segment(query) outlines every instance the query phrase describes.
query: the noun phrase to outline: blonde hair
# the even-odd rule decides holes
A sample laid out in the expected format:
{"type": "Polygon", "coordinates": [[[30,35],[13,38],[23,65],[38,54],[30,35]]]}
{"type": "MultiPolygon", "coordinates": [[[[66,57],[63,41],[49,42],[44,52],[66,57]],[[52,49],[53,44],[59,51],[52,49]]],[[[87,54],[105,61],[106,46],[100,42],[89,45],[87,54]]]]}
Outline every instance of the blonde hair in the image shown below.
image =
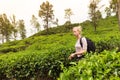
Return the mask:
{"type": "Polygon", "coordinates": [[[73,28],[74,30],[74,28],[77,29],[77,32],[78,30],[81,35],[82,33],[82,27],[81,26],[78,26],[73,28]]]}

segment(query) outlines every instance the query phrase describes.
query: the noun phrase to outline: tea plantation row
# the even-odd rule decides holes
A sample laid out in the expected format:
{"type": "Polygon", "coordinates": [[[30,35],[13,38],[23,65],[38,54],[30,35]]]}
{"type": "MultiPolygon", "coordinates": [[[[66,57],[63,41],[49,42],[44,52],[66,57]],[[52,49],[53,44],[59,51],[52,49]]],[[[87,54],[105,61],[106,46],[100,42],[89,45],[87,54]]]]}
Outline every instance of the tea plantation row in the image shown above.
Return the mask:
{"type": "MultiPolygon", "coordinates": [[[[46,36],[43,36],[28,38],[27,41],[32,44],[24,50],[19,52],[14,53],[12,52],[5,54],[4,54],[0,56],[0,79],[5,80],[15,79],[20,80],[30,80],[31,78],[39,80],[56,80],[59,76],[59,75],[63,70],[61,66],[62,64],[67,68],[71,65],[70,62],[72,62],[68,60],[68,55],[69,57],[70,53],[74,52],[74,45],[76,40],[74,36],[70,33],[64,33],[60,34],[46,36]]],[[[119,51],[120,45],[120,35],[117,35],[115,34],[111,36],[112,35],[106,35],[106,37],[99,36],[96,34],[95,33],[93,37],[92,38],[91,35],[86,36],[90,38],[96,43],[97,51],[96,49],[96,54],[92,54],[92,56],[86,56],[85,59],[85,66],[84,63],[80,62],[82,66],[84,66],[86,70],[88,64],[90,63],[92,66],[92,61],[94,55],[95,59],[96,61],[96,59],[100,60],[105,58],[107,59],[106,57],[97,58],[101,55],[101,51],[105,50],[111,50],[111,51],[115,49],[117,51],[119,51]],[[91,62],[88,62],[90,60],[91,62]],[[87,59],[88,61],[86,61],[87,59]]],[[[109,53],[110,52],[104,52],[105,56],[111,56],[111,55],[116,56],[117,53],[115,51],[112,55],[112,51],[110,55],[109,53]]],[[[105,65],[102,66],[102,67],[98,65],[98,67],[103,68],[107,66],[105,65]]],[[[95,77],[99,75],[97,72],[95,72],[96,76],[95,77]]],[[[66,79],[61,78],[61,76],[59,77],[63,80],[65,80],[66,79]]],[[[99,64],[99,60],[98,63],[95,63],[96,65],[99,64]]],[[[96,70],[94,71],[99,71],[96,67],[96,70]]],[[[21,43],[24,43],[24,41],[21,41],[21,43]]],[[[72,73],[73,72],[68,72],[68,74],[71,73],[72,73]]],[[[118,57],[114,58],[117,60],[118,57]]],[[[108,59],[108,63],[109,63],[109,57],[108,59]]],[[[87,74],[83,74],[88,76],[87,74]]],[[[112,67],[109,68],[112,69],[112,67]]],[[[70,75],[67,76],[71,76],[71,74],[70,75]]],[[[113,62],[114,64],[114,59],[113,62]]],[[[116,62],[115,64],[117,65],[116,62]]],[[[88,78],[90,77],[85,77],[88,78]]],[[[80,66],[79,64],[78,66],[80,66]]],[[[62,75],[64,75],[63,73],[62,75]]],[[[80,75],[82,75],[81,73],[80,75]]],[[[25,41],[26,43],[26,40],[25,41]]],[[[119,62],[118,63],[119,65],[119,62]]],[[[119,72],[119,69],[118,70],[119,72]]]]}

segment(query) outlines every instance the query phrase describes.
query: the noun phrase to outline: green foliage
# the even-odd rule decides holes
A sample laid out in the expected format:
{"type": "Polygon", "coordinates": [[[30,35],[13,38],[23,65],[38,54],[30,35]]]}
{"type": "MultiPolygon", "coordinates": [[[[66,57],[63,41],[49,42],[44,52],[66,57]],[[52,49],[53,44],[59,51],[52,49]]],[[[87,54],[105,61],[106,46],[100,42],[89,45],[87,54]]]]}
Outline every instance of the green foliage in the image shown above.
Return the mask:
{"type": "Polygon", "coordinates": [[[118,50],[116,51],[120,51],[120,38],[119,40],[118,36],[111,36],[110,38],[98,41],[96,44],[97,45],[97,49],[98,51],[96,52],[100,52],[104,50],[112,50],[117,48],[118,50]]]}
{"type": "Polygon", "coordinates": [[[46,30],[48,34],[48,30],[49,26],[48,24],[53,20],[54,15],[53,11],[54,13],[53,6],[53,5],[48,2],[50,1],[45,1],[47,2],[43,2],[40,6],[40,9],[38,13],[39,17],[41,17],[43,19],[44,23],[44,27],[46,30]]]}
{"type": "Polygon", "coordinates": [[[17,39],[16,41],[11,41],[11,42],[8,42],[1,45],[0,45],[0,53],[8,53],[8,52],[19,52],[19,51],[22,51],[25,50],[26,48],[29,47],[30,45],[34,43],[31,40],[34,38],[24,39],[23,41],[18,41],[17,39]],[[31,41],[31,42],[30,41],[31,41]]]}
{"type": "Polygon", "coordinates": [[[98,26],[98,21],[101,17],[101,13],[98,8],[99,8],[98,5],[100,1],[101,0],[91,0],[89,6],[89,15],[94,27],[94,31],[96,31],[96,27],[98,26]]]}
{"type": "Polygon", "coordinates": [[[118,79],[116,80],[120,79],[120,62],[119,57],[120,59],[120,53],[117,53],[113,51],[112,52],[106,51],[105,51],[100,54],[99,55],[95,54],[94,55],[92,54],[86,55],[85,59],[80,60],[77,65],[67,68],[69,69],[64,69],[63,73],[61,73],[60,78],[57,80],[107,80],[107,79],[109,80],[116,79],[114,80],[118,79]]]}
{"type": "Polygon", "coordinates": [[[17,52],[23,50],[27,49],[26,48],[26,45],[21,45],[17,46],[12,46],[8,47],[0,48],[0,53],[4,53],[13,52],[17,52]]]}
{"type": "Polygon", "coordinates": [[[4,38],[3,37],[5,37],[6,41],[10,41],[10,37],[12,33],[13,29],[13,27],[10,22],[6,14],[0,14],[0,24],[1,22],[0,29],[0,35],[2,35],[2,43],[3,41],[4,43],[4,38]]]}
{"type": "MultiPolygon", "coordinates": [[[[5,54],[0,56],[0,66],[1,64],[0,70],[1,70],[0,74],[1,78],[6,79],[11,79],[15,78],[16,79],[20,79],[24,80],[28,79],[28,80],[33,77],[36,78],[40,79],[42,76],[43,78],[47,77],[47,79],[51,79],[49,78],[55,79],[58,77],[59,77],[60,72],[62,72],[62,68],[61,64],[62,64],[66,67],[69,67],[71,64],[69,60],[68,59],[68,55],[69,57],[70,53],[74,52],[74,46],[75,40],[74,36],[70,33],[62,34],[51,35],[47,36],[40,36],[29,38],[21,42],[22,43],[28,42],[31,41],[30,45],[27,47],[25,51],[21,51],[16,53],[9,53],[5,55],[5,54]],[[57,48],[56,46],[57,44],[57,48]]],[[[120,42],[117,41],[120,41],[119,37],[118,35],[118,40],[115,36],[115,39],[109,39],[109,37],[105,39],[106,38],[102,38],[102,42],[101,39],[93,38],[93,42],[94,41],[96,40],[96,44],[99,49],[97,50],[102,49],[111,50],[111,46],[114,49],[118,46],[114,46],[114,44],[116,45],[120,42]],[[109,43],[113,42],[113,44],[112,45],[109,43]],[[105,44],[108,43],[108,45],[105,44]]],[[[93,56],[86,56],[85,59],[86,59],[93,56]]],[[[97,52],[96,57],[98,53],[98,56],[101,54],[97,52]]],[[[17,44],[17,42],[13,43],[15,44],[17,44]]],[[[12,46],[14,44],[12,43],[11,43],[12,46]]],[[[97,36],[99,37],[98,34],[97,36]]],[[[88,37],[90,38],[89,35],[88,37]]],[[[71,78],[72,79],[75,77],[71,78]]]]}
{"type": "Polygon", "coordinates": [[[19,32],[22,39],[26,38],[26,32],[25,27],[24,20],[19,20],[18,23],[19,32]]]}
{"type": "Polygon", "coordinates": [[[31,25],[35,27],[37,30],[37,32],[40,31],[40,24],[37,19],[35,15],[32,15],[32,19],[30,21],[31,25]]]}
{"type": "Polygon", "coordinates": [[[73,14],[72,10],[73,9],[69,8],[64,10],[65,12],[65,16],[64,17],[68,20],[66,21],[71,22],[71,17],[73,14]]]}
{"type": "Polygon", "coordinates": [[[74,48],[73,45],[69,44],[71,42],[72,35],[64,34],[59,34],[57,35],[53,35],[48,37],[50,38],[44,37],[37,37],[33,38],[38,42],[36,42],[28,48],[28,50],[16,53],[9,53],[5,55],[1,55],[0,58],[0,63],[1,67],[0,68],[1,72],[0,74],[1,78],[6,79],[13,79],[13,78],[25,80],[23,79],[30,79],[30,78],[39,76],[46,77],[46,76],[51,77],[54,79],[58,76],[59,76],[59,72],[61,72],[60,62],[64,62],[65,66],[66,65],[68,64],[68,60],[67,58],[69,54],[73,52],[74,48]],[[68,35],[70,37],[65,37],[68,35]],[[69,45],[70,46],[66,46],[64,45],[69,45]],[[59,45],[57,48],[56,45],[59,45]],[[46,40],[46,42],[43,41],[46,40]],[[39,44],[41,45],[38,45],[39,44]]]}
{"type": "Polygon", "coordinates": [[[73,80],[78,79],[78,80],[82,78],[86,80],[91,79],[105,79],[109,78],[114,79],[118,79],[120,75],[119,74],[119,60],[120,56],[118,52],[116,51],[120,51],[120,35],[118,31],[117,30],[117,21],[115,17],[108,17],[110,18],[100,20],[100,23],[98,27],[98,31],[94,34],[92,30],[92,26],[90,21],[87,21],[81,24],[83,28],[83,36],[85,36],[91,39],[95,42],[97,48],[96,53],[92,54],[86,54],[84,58],[80,61],[78,63],[69,61],[68,56],[75,51],[74,46],[76,40],[72,33],[70,32],[72,28],[72,27],[80,25],[78,24],[74,24],[70,26],[62,26],[51,28],[49,29],[51,35],[41,35],[41,32],[35,35],[30,37],[23,40],[10,42],[0,45],[0,56],[0,79],[5,80],[15,80],[13,79],[20,80],[29,80],[33,78],[33,79],[38,80],[56,80],[59,76],[60,74],[60,80],[73,80]],[[104,50],[108,50],[109,51],[104,51],[104,50]],[[3,53],[7,52],[6,53],[6,54],[3,53]],[[63,32],[58,32],[61,31],[63,32]],[[64,32],[66,31],[67,33],[64,32]],[[93,75],[94,72],[94,77],[93,75]]]}
{"type": "MultiPolygon", "coordinates": [[[[74,23],[76,24],[65,25],[67,24],[59,26],[51,28],[49,28],[49,32],[48,33],[49,35],[53,34],[62,33],[71,32],[73,27],[78,26],[79,26],[79,23],[74,23]]],[[[38,33],[32,36],[34,36],[47,35],[46,30],[42,30],[44,31],[41,31],[38,33]]]]}

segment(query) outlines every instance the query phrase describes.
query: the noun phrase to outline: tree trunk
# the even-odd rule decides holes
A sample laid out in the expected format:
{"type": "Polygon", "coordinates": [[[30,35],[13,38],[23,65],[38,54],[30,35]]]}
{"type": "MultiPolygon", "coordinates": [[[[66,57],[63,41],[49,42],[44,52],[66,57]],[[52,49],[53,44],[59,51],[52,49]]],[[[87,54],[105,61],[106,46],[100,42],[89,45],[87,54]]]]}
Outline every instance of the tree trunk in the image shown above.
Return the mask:
{"type": "Polygon", "coordinates": [[[2,34],[2,43],[4,43],[4,36],[2,34]]]}
{"type": "Polygon", "coordinates": [[[6,42],[7,42],[11,41],[9,40],[9,36],[8,35],[4,36],[6,37],[6,42]]]}
{"type": "Polygon", "coordinates": [[[49,23],[48,19],[48,15],[49,15],[47,10],[46,22],[47,34],[49,33],[48,28],[48,21],[49,23]]]}
{"type": "Polygon", "coordinates": [[[14,40],[16,40],[16,36],[17,38],[16,33],[16,32],[14,32],[14,40]]]}
{"type": "Polygon", "coordinates": [[[69,22],[71,22],[71,19],[69,15],[69,22]]]}
{"type": "Polygon", "coordinates": [[[95,22],[94,27],[95,27],[95,31],[96,33],[96,28],[97,26],[95,22]]]}
{"type": "Polygon", "coordinates": [[[48,26],[48,18],[47,20],[47,26],[46,24],[47,30],[47,35],[49,33],[48,26]]]}
{"type": "Polygon", "coordinates": [[[93,10],[93,20],[94,30],[96,33],[97,21],[96,16],[96,12],[94,8],[93,10]]]}
{"type": "Polygon", "coordinates": [[[120,0],[118,0],[118,10],[117,11],[118,15],[117,13],[118,19],[118,23],[119,29],[120,31],[120,0]]]}

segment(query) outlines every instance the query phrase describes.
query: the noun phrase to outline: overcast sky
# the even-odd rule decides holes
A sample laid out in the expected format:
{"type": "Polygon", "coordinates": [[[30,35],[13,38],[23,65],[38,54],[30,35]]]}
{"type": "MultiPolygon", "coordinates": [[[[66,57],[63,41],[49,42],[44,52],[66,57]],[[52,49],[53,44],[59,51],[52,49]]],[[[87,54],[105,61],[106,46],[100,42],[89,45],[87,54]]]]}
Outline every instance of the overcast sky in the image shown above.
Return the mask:
{"type": "MultiPolygon", "coordinates": [[[[25,21],[26,28],[28,32],[28,37],[30,34],[31,27],[30,22],[31,18],[32,14],[33,14],[40,19],[38,16],[38,12],[40,8],[40,5],[47,0],[0,0],[0,14],[6,13],[8,17],[14,14],[16,16],[17,20],[20,19],[26,20],[25,21]]],[[[76,23],[85,21],[85,20],[89,19],[88,12],[89,12],[88,8],[89,2],[91,0],[48,0],[53,6],[54,13],[55,17],[59,19],[59,24],[63,24],[65,23],[64,14],[64,10],[68,8],[71,8],[73,12],[74,16],[73,14],[71,18],[72,22],[72,23],[76,23]]],[[[108,1],[110,0],[102,0],[102,3],[101,1],[100,5],[104,5],[107,6],[109,2],[108,1]]],[[[40,23],[41,24],[42,24],[41,20],[40,23]]],[[[102,8],[101,12],[103,10],[102,8]]],[[[104,12],[103,13],[104,15],[104,12]]]]}

